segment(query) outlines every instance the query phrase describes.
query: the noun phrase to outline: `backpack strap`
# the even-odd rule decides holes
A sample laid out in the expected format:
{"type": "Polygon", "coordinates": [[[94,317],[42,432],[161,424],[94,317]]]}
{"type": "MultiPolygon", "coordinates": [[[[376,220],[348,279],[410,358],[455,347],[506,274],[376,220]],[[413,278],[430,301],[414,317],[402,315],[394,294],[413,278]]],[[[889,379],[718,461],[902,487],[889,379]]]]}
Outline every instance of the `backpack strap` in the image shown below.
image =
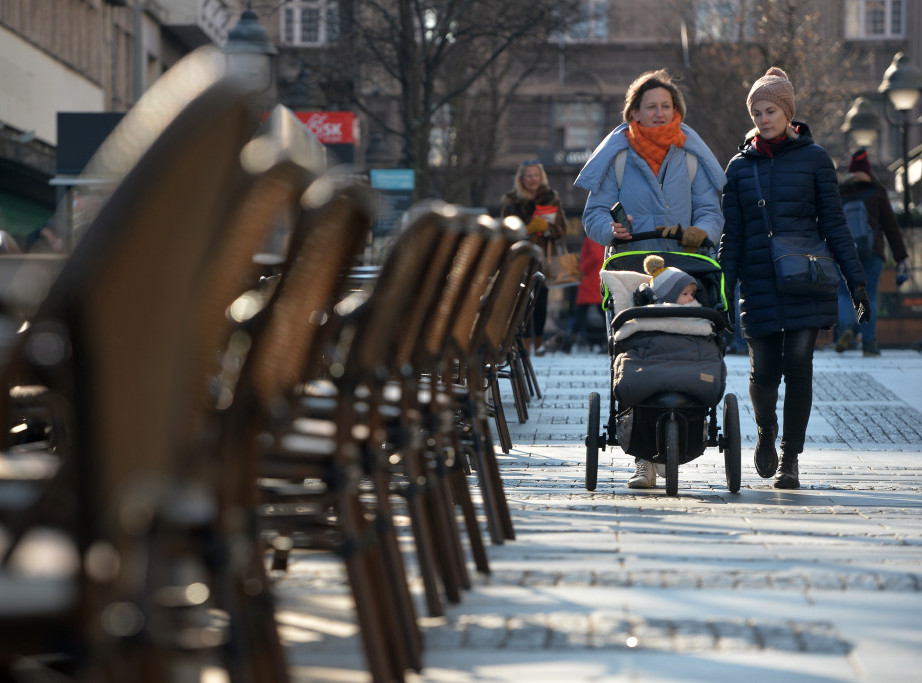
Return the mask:
{"type": "MultiPolygon", "coordinates": [[[[627,149],[623,149],[617,153],[614,159],[614,166],[617,185],[619,192],[621,187],[625,169],[627,156],[627,149]]],[[[688,175],[690,182],[694,180],[698,166],[698,158],[695,154],[685,151],[685,157],[688,175]]]]}
{"type": "Polygon", "coordinates": [[[625,169],[627,154],[627,149],[623,149],[617,153],[614,159],[615,176],[619,192],[621,187],[625,169]]]}

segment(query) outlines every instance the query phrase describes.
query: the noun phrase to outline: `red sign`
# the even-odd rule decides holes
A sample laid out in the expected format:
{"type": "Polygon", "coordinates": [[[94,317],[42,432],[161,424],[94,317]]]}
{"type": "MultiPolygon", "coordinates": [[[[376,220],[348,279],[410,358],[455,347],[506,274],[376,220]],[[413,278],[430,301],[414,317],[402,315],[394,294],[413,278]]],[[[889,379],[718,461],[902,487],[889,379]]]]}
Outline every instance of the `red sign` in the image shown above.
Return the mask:
{"type": "Polygon", "coordinates": [[[321,143],[330,144],[355,143],[357,139],[357,118],[354,113],[345,111],[330,111],[326,112],[304,111],[299,111],[294,113],[321,143]]]}

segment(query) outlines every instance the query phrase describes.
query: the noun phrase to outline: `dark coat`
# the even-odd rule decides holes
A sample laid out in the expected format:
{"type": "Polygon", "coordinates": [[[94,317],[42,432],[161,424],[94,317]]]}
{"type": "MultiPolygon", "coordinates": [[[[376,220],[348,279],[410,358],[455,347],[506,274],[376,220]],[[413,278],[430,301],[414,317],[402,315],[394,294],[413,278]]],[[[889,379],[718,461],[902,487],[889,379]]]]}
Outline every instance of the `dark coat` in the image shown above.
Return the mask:
{"type": "Polygon", "coordinates": [[[864,200],[868,215],[868,222],[874,230],[873,243],[873,252],[882,258],[886,258],[884,239],[888,242],[895,261],[899,262],[907,259],[908,253],[899,224],[890,203],[886,189],[878,181],[863,173],[856,173],[844,177],[840,186],[840,195],[843,203],[873,190],[864,200]]]}
{"type": "Polygon", "coordinates": [[[849,287],[865,284],[864,273],[848,228],[839,196],[839,186],[834,165],[825,150],[814,142],[806,125],[795,122],[796,136],[779,147],[773,158],[762,154],[752,146],[752,137],[748,138],[728,164],[723,199],[725,224],[718,257],[726,278],[727,292],[733,292],[738,280],[740,287],[740,319],[746,337],[760,337],[785,330],[832,327],[838,323],[837,294],[803,296],[783,294],[777,290],[767,228],[757,201],[753,169],[757,166],[769,217],[775,234],[821,235],[825,240],[849,287]]]}
{"type": "Polygon", "coordinates": [[[516,216],[522,220],[527,226],[532,219],[537,205],[553,206],[557,207],[557,212],[554,222],[548,225],[546,231],[528,234],[530,241],[545,249],[548,243],[547,236],[552,240],[558,240],[566,234],[567,224],[561,201],[558,193],[545,185],[541,185],[536,191],[534,198],[524,196],[515,190],[511,190],[504,195],[501,210],[501,217],[516,216]]]}

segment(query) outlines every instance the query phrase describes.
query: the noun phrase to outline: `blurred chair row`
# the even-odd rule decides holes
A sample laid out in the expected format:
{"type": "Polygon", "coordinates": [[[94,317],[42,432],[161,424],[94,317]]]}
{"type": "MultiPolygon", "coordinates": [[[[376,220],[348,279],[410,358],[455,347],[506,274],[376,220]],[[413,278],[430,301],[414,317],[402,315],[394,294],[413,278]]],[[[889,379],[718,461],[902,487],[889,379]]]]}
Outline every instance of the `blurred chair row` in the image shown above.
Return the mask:
{"type": "Polygon", "coordinates": [[[0,465],[0,677],[33,681],[42,671],[66,673],[76,680],[195,680],[208,672],[233,681],[287,681],[266,564],[283,571],[294,547],[335,551],[344,561],[370,672],[376,681],[398,680],[422,666],[422,640],[394,521],[398,512],[409,517],[428,614],[438,615],[470,585],[466,555],[480,572],[490,571],[480,529],[482,518],[495,545],[515,537],[489,426],[493,417],[504,452],[510,448],[497,381],[510,378],[520,420],[538,383],[516,338],[536,284],[541,256],[521,229],[441,205],[420,206],[369,285],[356,286],[352,277],[373,223],[374,199],[366,188],[323,174],[323,150],[289,111],[277,107],[254,138],[258,118],[252,93],[224,73],[220,54],[205,49],[187,58],[156,82],[94,158],[93,174],[112,178],[115,188],[25,325],[8,314],[0,327],[3,380],[13,389],[0,397],[0,407],[12,427],[0,465]],[[279,225],[291,230],[287,257],[276,276],[258,279],[252,259],[279,225]]]}

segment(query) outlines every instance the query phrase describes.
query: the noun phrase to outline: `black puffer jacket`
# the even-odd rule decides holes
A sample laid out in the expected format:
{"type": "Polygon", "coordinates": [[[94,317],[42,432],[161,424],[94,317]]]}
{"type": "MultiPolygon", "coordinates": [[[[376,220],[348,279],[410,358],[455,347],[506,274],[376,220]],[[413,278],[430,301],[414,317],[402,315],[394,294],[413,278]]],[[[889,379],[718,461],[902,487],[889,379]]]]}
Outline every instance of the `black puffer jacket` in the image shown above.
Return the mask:
{"type": "Polygon", "coordinates": [[[806,235],[820,233],[825,240],[849,287],[865,284],[865,277],[842,208],[834,165],[825,150],[814,142],[806,124],[794,122],[797,135],[779,147],[773,158],[762,154],[753,147],[751,134],[727,166],[723,202],[725,224],[718,257],[725,274],[728,292],[732,293],[738,280],[740,287],[740,315],[745,337],[760,337],[784,330],[831,327],[838,322],[837,297],[835,293],[824,296],[805,296],[781,294],[776,287],[767,229],[757,199],[753,172],[757,165],[768,214],[775,233],[806,235]]]}

